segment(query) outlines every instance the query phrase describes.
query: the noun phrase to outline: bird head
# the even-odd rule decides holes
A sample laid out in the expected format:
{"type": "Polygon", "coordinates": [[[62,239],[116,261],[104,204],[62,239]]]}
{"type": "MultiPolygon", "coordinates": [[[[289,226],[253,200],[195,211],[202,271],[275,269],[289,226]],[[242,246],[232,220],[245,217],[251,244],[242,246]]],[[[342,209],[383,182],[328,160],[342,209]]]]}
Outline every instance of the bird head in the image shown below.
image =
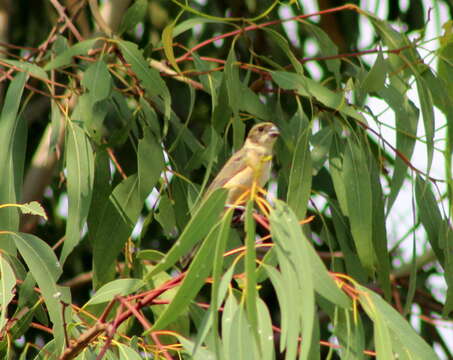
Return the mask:
{"type": "Polygon", "coordinates": [[[253,143],[254,145],[258,145],[267,147],[272,148],[272,147],[280,133],[278,128],[273,123],[269,122],[263,122],[265,123],[260,123],[253,126],[248,135],[247,141],[253,143]]]}

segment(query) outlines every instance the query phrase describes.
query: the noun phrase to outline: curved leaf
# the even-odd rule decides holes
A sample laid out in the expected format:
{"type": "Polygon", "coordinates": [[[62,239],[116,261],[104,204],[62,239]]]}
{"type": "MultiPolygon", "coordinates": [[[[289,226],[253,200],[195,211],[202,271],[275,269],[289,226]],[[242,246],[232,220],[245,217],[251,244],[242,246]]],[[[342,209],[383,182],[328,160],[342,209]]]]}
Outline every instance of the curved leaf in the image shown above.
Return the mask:
{"type": "Polygon", "coordinates": [[[61,53],[48,63],[44,68],[45,71],[49,71],[57,68],[66,66],[72,62],[72,57],[79,55],[86,54],[94,46],[98,39],[89,39],[78,43],[66,50],[61,53]]]}
{"type": "Polygon", "coordinates": [[[4,331],[3,330],[6,323],[7,317],[8,305],[14,297],[13,290],[16,284],[16,278],[12,268],[8,262],[2,254],[0,254],[0,277],[1,275],[0,284],[0,305],[1,309],[0,318],[0,330],[4,331]]]}
{"type": "Polygon", "coordinates": [[[347,143],[343,164],[343,177],[349,217],[353,237],[357,250],[359,258],[364,267],[370,271],[374,271],[375,265],[375,256],[372,239],[372,201],[371,186],[366,154],[364,154],[365,148],[354,139],[350,138],[347,143]]]}
{"type": "MultiPolygon", "coordinates": [[[[25,125],[18,113],[23,92],[27,77],[26,73],[19,73],[11,82],[8,88],[0,116],[0,162],[4,176],[0,176],[0,204],[11,203],[17,203],[21,197],[21,193],[23,174],[23,165],[25,153],[24,149],[26,136],[25,125]]],[[[17,209],[11,208],[1,209],[0,224],[0,230],[6,230],[17,231],[19,224],[19,214],[17,209]]],[[[10,236],[6,235],[0,244],[0,248],[12,254],[15,253],[14,243],[10,236]]]]}
{"type": "Polygon", "coordinates": [[[91,202],[93,188],[94,172],[94,157],[92,148],[88,138],[80,127],[70,121],[67,126],[66,147],[67,185],[68,193],[68,216],[66,230],[66,236],[60,258],[61,264],[64,264],[68,256],[80,241],[83,227],[87,218],[91,202]]]}
{"type": "Polygon", "coordinates": [[[110,282],[106,284],[99,288],[91,298],[84,306],[85,307],[96,304],[107,302],[113,300],[115,296],[119,295],[123,296],[128,295],[142,288],[145,284],[144,280],[138,279],[129,278],[127,279],[118,279],[110,282]]]}
{"type": "MultiPolygon", "coordinates": [[[[63,272],[60,263],[51,248],[40,239],[30,234],[14,233],[13,236],[16,246],[38,284],[45,301],[50,318],[54,326],[55,345],[58,353],[61,351],[64,343],[64,331],[63,306],[62,302],[69,304],[71,303],[70,293],[67,288],[58,286],[56,282],[63,272]]],[[[70,308],[66,307],[65,315],[68,315],[68,310],[70,313],[70,308]]]]}

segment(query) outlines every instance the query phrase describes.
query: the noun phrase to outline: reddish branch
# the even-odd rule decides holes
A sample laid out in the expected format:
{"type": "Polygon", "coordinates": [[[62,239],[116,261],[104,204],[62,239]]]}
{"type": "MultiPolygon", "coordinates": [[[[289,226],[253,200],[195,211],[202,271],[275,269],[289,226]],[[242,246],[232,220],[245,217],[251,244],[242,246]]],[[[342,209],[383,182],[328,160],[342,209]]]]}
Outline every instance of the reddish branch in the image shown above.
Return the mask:
{"type": "MultiPolygon", "coordinates": [[[[105,309],[103,313],[94,326],[88,329],[76,340],[71,342],[69,346],[60,358],[60,360],[67,360],[72,359],[78,354],[93,340],[102,333],[106,333],[107,338],[103,347],[97,358],[100,360],[107,351],[118,328],[121,324],[131,316],[135,316],[147,330],[152,327],[140,312],[141,308],[151,305],[156,298],[168,290],[173,288],[181,283],[185,276],[185,272],[176,277],[170,280],[158,288],[147,292],[143,298],[133,305],[129,303],[131,297],[127,298],[117,297],[111,301],[105,309]],[[105,322],[114,305],[118,300],[121,305],[114,319],[109,322],[105,322]]],[[[166,358],[171,359],[171,358],[162,346],[160,349],[166,358]]],[[[159,347],[159,342],[155,344],[159,347]]]]}
{"type": "Polygon", "coordinates": [[[60,360],[67,360],[75,358],[80,352],[84,349],[98,336],[106,331],[108,327],[108,324],[100,322],[96,322],[95,324],[84,333],[79,336],[77,340],[72,340],[60,358],[60,360]]]}
{"type": "MultiPolygon", "coordinates": [[[[57,39],[57,33],[62,34],[70,25],[67,23],[72,23],[70,19],[66,17],[64,24],[60,27],[59,23],[54,26],[50,32],[47,38],[39,47],[36,52],[33,52],[26,56],[24,60],[27,61],[31,59],[31,58],[35,58],[35,62],[39,62],[43,56],[47,51],[52,43],[57,39]],[[59,28],[61,29],[57,30],[59,28]]],[[[85,1],[80,1],[78,8],[74,10],[72,18],[76,18],[78,15],[80,10],[83,8],[85,1]]],[[[0,82],[1,82],[10,77],[14,70],[10,69],[3,77],[0,77],[0,82]]],[[[8,47],[14,47],[14,45],[5,45],[8,47]]]]}
{"type": "Polygon", "coordinates": [[[177,63],[185,60],[192,54],[202,48],[216,41],[241,34],[250,31],[256,30],[270,26],[280,24],[285,22],[308,18],[310,17],[347,10],[361,11],[356,5],[351,4],[347,4],[342,6],[309,14],[300,15],[286,19],[281,19],[270,21],[260,24],[254,24],[241,29],[236,30],[223,34],[214,37],[206,40],[195,46],[183,55],[176,60],[177,63]]]}
{"type": "MultiPolygon", "coordinates": [[[[76,340],[71,340],[68,347],[60,358],[60,360],[66,360],[73,359],[101,334],[105,333],[107,337],[105,341],[103,349],[101,350],[99,360],[106,353],[117,330],[121,324],[131,316],[136,317],[145,330],[150,330],[152,326],[141,312],[142,308],[152,305],[160,305],[169,304],[168,300],[156,299],[161,295],[168,290],[172,289],[180,284],[185,276],[185,272],[168,281],[158,288],[138,294],[125,297],[118,296],[108,304],[101,315],[93,326],[88,329],[76,340]],[[120,307],[114,319],[108,322],[106,321],[116,302],[120,302],[120,307]],[[138,300],[134,305],[130,302],[138,300]]],[[[430,309],[435,312],[440,313],[442,310],[442,305],[435,301],[430,294],[417,288],[414,300],[424,309],[430,309]]],[[[151,336],[160,352],[167,360],[172,358],[157,338],[157,334],[151,333],[151,336]]],[[[346,282],[342,282],[342,289],[349,297],[353,299],[357,297],[357,290],[346,282]]],[[[32,323],[30,326],[52,334],[52,329],[36,323],[32,323]]],[[[336,348],[341,348],[340,346],[326,341],[320,341],[320,345],[336,348]]],[[[407,286],[407,278],[402,278],[398,280],[395,278],[395,285],[400,282],[407,286]]],[[[210,304],[202,303],[197,303],[197,305],[203,308],[208,308],[210,304]]],[[[374,291],[378,293],[383,293],[379,288],[369,287],[374,291]]],[[[375,355],[373,351],[365,350],[364,353],[368,355],[375,355]]],[[[281,331],[278,327],[272,326],[275,332],[281,331]]],[[[36,292],[40,293],[39,288],[34,288],[36,292]]],[[[334,278],[336,273],[331,273],[334,278]]],[[[223,307],[218,310],[223,311],[223,307]]]]}
{"type": "Polygon", "coordinates": [[[66,25],[71,31],[77,40],[77,41],[81,42],[83,39],[82,35],[79,32],[66,13],[66,9],[56,0],[50,0],[50,1],[60,15],[60,19],[63,19],[66,25]]]}
{"type": "Polygon", "coordinates": [[[409,168],[418,173],[421,174],[431,181],[435,183],[438,182],[443,182],[445,181],[441,179],[437,179],[432,177],[415,167],[409,160],[406,156],[393,146],[384,138],[378,132],[371,128],[365,123],[358,121],[357,123],[361,126],[366,130],[371,132],[374,134],[381,140],[390,148],[392,149],[392,150],[409,168]]]}

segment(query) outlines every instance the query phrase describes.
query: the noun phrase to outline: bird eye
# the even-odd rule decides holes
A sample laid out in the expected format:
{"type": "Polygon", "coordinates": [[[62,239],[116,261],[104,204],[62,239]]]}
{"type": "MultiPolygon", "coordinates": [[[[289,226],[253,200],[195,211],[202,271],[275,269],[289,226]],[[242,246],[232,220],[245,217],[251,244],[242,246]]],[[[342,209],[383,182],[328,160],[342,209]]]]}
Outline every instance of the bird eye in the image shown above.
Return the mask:
{"type": "Polygon", "coordinates": [[[258,130],[259,132],[263,132],[264,128],[265,127],[259,127],[258,130]]]}

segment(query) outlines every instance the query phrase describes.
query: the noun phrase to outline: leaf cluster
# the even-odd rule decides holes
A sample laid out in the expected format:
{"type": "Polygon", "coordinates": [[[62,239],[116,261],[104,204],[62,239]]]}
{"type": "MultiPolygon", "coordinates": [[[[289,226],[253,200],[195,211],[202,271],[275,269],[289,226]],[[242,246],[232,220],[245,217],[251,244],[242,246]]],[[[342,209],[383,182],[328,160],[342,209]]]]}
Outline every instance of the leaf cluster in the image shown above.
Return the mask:
{"type": "MultiPolygon", "coordinates": [[[[96,1],[80,2],[64,11],[57,1],[50,1],[60,18],[39,48],[11,47],[2,60],[4,97],[0,117],[0,248],[0,351],[5,358],[67,359],[122,358],[269,359],[365,358],[436,359],[435,344],[449,357],[451,349],[442,339],[436,318],[449,316],[453,309],[453,235],[451,221],[453,213],[453,109],[451,23],[446,23],[437,49],[426,56],[424,31],[414,37],[395,29],[394,24],[352,4],[308,14],[294,2],[252,1],[234,5],[136,0],[114,21],[108,22],[96,1]],[[249,128],[257,121],[272,121],[282,132],[275,149],[274,168],[266,200],[249,201],[240,215],[223,208],[227,192],[221,188],[204,200],[202,191],[233,152],[241,147],[249,128]],[[342,32],[334,38],[331,26],[316,18],[351,19],[348,30],[357,29],[358,19],[366,20],[374,36],[369,48],[353,51],[358,41],[342,32]],[[389,229],[394,209],[405,209],[413,224],[401,224],[404,236],[398,237],[389,229]],[[440,274],[445,282],[445,298],[436,300],[430,276],[440,274]],[[187,270],[178,261],[196,246],[200,246],[187,270]],[[316,57],[303,56],[303,46],[311,41],[317,45],[316,57]],[[425,322],[417,330],[413,325],[418,307],[425,322]],[[427,161],[416,159],[416,146],[422,147],[427,161]],[[292,17],[280,17],[278,9],[292,9],[292,17]],[[380,114],[371,104],[377,100],[386,105],[380,114]],[[408,187],[410,201],[401,201],[408,187]],[[84,26],[92,22],[101,33],[84,26]],[[373,53],[371,64],[361,58],[373,53]],[[384,127],[396,140],[385,137],[384,127]],[[42,102],[45,110],[35,118],[42,102]]],[[[411,31],[417,25],[406,19],[411,31]]]]}

